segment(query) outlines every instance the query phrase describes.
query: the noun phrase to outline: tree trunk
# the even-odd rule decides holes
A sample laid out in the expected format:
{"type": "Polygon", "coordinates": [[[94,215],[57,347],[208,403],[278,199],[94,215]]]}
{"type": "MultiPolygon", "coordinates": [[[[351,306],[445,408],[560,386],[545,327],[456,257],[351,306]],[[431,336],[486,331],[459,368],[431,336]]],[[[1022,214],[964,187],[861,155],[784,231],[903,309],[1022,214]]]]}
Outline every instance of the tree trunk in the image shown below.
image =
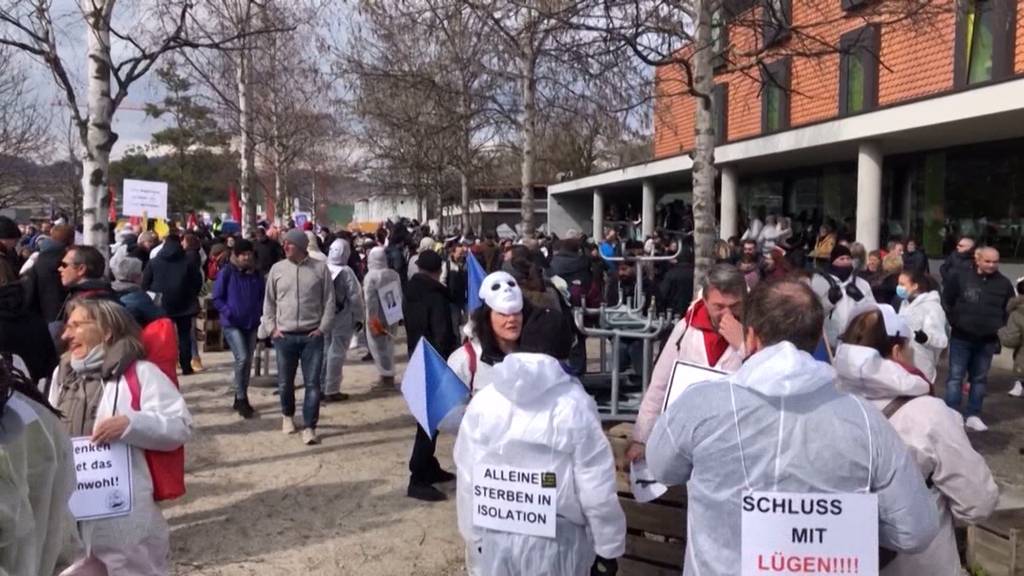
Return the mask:
{"type": "Polygon", "coordinates": [[[532,236],[535,230],[534,219],[533,192],[535,152],[536,104],[536,82],[535,73],[536,69],[535,58],[533,51],[529,49],[521,65],[522,71],[521,85],[523,104],[521,119],[522,151],[521,166],[522,170],[521,209],[523,232],[524,237],[532,236]]]}
{"type": "Polygon", "coordinates": [[[714,164],[715,130],[713,119],[712,99],[713,83],[711,32],[712,0],[697,0],[696,49],[693,60],[694,86],[698,93],[695,132],[696,139],[692,172],[695,260],[695,291],[714,263],[715,221],[715,180],[716,170],[714,164]]]}
{"type": "Polygon", "coordinates": [[[107,183],[111,149],[117,137],[112,131],[113,103],[111,99],[110,16],[116,0],[83,0],[81,6],[89,27],[87,34],[87,124],[83,142],[83,172],[82,176],[83,206],[82,219],[84,242],[106,253],[109,245],[107,216],[108,194],[107,183]]]}
{"type": "Polygon", "coordinates": [[[253,172],[255,164],[255,148],[252,136],[253,128],[253,121],[250,108],[251,86],[249,79],[248,49],[244,48],[239,52],[236,78],[237,82],[241,152],[240,157],[240,198],[242,210],[242,222],[239,223],[243,230],[255,228],[257,221],[256,199],[253,187],[253,172]]]}
{"type": "Polygon", "coordinates": [[[462,234],[466,235],[470,233],[470,215],[469,211],[470,207],[470,184],[468,175],[465,169],[460,172],[461,204],[461,224],[462,234]]]}

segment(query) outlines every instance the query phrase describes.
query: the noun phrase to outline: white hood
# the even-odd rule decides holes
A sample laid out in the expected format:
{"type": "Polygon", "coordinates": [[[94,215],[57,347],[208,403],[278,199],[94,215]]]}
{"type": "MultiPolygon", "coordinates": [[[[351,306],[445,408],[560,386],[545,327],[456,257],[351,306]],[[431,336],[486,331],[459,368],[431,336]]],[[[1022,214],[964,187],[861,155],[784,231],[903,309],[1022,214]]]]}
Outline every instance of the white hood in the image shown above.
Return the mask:
{"type": "Polygon", "coordinates": [[[889,399],[901,396],[922,396],[930,393],[930,385],[926,380],[907,371],[904,367],[893,361],[885,359],[875,349],[857,345],[839,344],[834,360],[834,366],[839,378],[837,387],[840,391],[856,394],[870,400],[889,399]]]}
{"type": "Polygon", "coordinates": [[[803,395],[827,385],[832,385],[836,378],[835,370],[826,363],[815,360],[809,353],[799,350],[791,342],[782,342],[759,351],[745,361],[742,367],[729,380],[735,383],[763,395],[774,397],[785,397],[803,395]]]}
{"type": "Polygon", "coordinates": [[[338,238],[333,241],[329,249],[329,253],[327,259],[327,265],[333,279],[335,279],[341,271],[347,265],[350,254],[350,250],[348,242],[342,238],[338,238]]]}
{"type": "Polygon", "coordinates": [[[502,362],[494,366],[493,385],[498,392],[513,404],[520,407],[529,406],[543,399],[559,387],[571,387],[574,383],[573,378],[565,372],[558,360],[545,354],[531,353],[514,353],[506,356],[502,362]]]}

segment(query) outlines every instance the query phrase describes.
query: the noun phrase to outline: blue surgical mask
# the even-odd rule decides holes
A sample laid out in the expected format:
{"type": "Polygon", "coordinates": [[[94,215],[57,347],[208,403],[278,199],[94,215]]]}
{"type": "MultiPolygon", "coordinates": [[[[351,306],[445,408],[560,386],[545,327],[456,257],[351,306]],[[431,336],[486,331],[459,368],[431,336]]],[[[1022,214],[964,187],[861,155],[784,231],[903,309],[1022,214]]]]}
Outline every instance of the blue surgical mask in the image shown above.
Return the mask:
{"type": "Polygon", "coordinates": [[[908,299],[910,295],[909,291],[903,286],[899,285],[896,288],[896,295],[900,298],[904,300],[908,299]]]}

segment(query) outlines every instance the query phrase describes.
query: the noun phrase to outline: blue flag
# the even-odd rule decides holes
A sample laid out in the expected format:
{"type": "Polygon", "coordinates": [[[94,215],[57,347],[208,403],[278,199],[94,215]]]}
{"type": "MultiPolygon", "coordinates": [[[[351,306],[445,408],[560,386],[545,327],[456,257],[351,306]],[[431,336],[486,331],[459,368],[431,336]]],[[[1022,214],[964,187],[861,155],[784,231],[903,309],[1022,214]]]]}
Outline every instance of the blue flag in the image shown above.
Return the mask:
{"type": "Polygon", "coordinates": [[[469,389],[425,338],[421,338],[407,366],[402,382],[402,393],[412,414],[424,430],[432,437],[443,419],[455,409],[465,404],[469,394],[469,389]]]}
{"type": "Polygon", "coordinates": [[[467,253],[467,258],[469,293],[468,296],[468,311],[472,312],[481,306],[483,303],[479,296],[479,291],[487,274],[482,267],[477,259],[472,253],[467,253]]]}

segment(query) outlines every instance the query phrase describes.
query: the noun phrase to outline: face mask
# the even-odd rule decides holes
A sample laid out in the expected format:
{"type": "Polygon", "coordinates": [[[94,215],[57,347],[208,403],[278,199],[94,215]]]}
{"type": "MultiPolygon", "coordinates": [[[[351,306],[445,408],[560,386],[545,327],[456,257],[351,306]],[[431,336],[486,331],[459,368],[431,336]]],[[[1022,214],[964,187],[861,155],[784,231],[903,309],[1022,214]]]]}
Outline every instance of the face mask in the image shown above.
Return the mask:
{"type": "Polygon", "coordinates": [[[905,300],[909,298],[910,294],[908,290],[904,286],[898,285],[896,288],[896,295],[900,298],[905,300]]]}

